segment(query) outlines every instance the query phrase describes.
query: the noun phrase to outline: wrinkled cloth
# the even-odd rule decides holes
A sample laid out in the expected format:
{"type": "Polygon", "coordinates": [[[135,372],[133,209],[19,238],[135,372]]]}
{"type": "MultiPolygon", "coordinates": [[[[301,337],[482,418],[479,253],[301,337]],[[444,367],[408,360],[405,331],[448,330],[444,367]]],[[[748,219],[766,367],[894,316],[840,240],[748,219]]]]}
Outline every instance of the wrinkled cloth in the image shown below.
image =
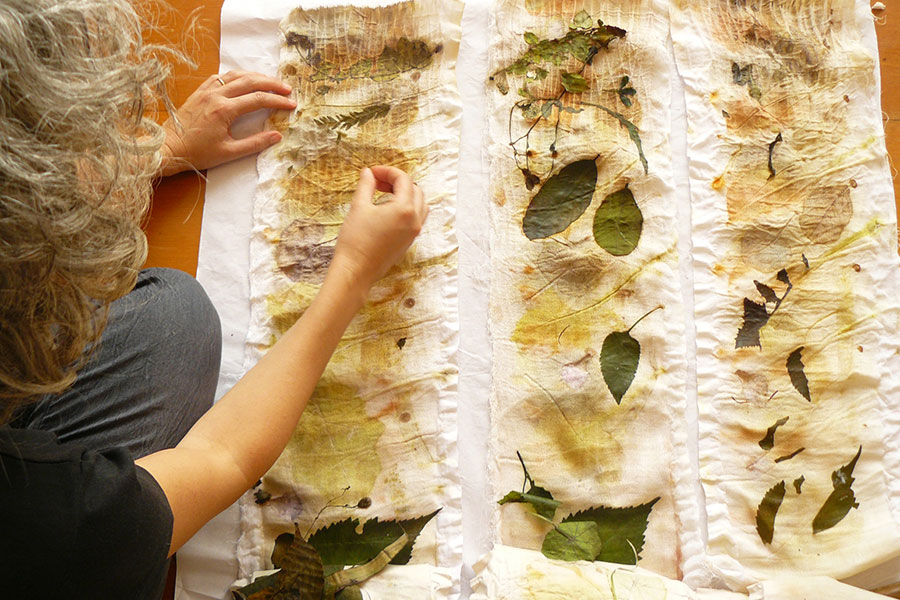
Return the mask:
{"type": "Polygon", "coordinates": [[[283,134],[284,140],[258,157],[260,184],[255,198],[250,271],[251,314],[245,367],[250,367],[305,310],[323,280],[361,168],[384,163],[406,170],[424,191],[431,211],[425,227],[402,263],[374,286],[368,302],[348,328],[281,458],[242,502],[241,535],[238,550],[242,575],[270,568],[275,536],[294,529],[294,522],[310,532],[348,518],[386,520],[415,518],[442,510],[416,539],[411,562],[459,568],[459,489],[455,484],[455,350],[457,337],[455,203],[460,108],[453,73],[459,42],[460,3],[423,0],[376,8],[343,7],[293,11],[281,21],[282,44],[279,76],[295,88],[298,109],[273,115],[269,123],[283,134]]]}

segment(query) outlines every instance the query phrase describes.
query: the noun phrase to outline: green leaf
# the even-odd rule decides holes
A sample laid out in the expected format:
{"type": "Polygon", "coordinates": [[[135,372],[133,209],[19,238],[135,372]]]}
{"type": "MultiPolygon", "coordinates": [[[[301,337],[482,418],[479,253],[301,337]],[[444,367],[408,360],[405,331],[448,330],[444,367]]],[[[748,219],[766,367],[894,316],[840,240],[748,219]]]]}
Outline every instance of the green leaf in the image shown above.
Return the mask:
{"type": "Polygon", "coordinates": [[[511,491],[498,502],[499,506],[509,503],[525,503],[531,505],[535,512],[547,519],[552,520],[560,503],[559,501],[554,500],[550,492],[543,488],[532,485],[528,492],[524,493],[516,491],[511,491]]]}
{"type": "Polygon", "coordinates": [[[602,375],[610,392],[618,404],[621,404],[623,398],[634,379],[638,367],[640,356],[640,343],[627,332],[613,332],[606,337],[603,343],[601,351],[601,369],[602,375]]]}
{"type": "Polygon", "coordinates": [[[532,32],[526,32],[523,36],[525,41],[529,46],[537,44],[539,40],[538,36],[532,32]]]}
{"type": "Polygon", "coordinates": [[[363,600],[362,590],[356,585],[344,588],[335,594],[334,600],[363,600]]]}
{"type": "Polygon", "coordinates": [[[567,561],[575,561],[580,560],[593,561],[601,551],[603,545],[601,540],[597,523],[590,521],[574,521],[560,524],[546,534],[540,551],[548,558],[567,561]]]}
{"type": "Polygon", "coordinates": [[[641,236],[643,224],[643,216],[628,185],[623,189],[613,193],[606,197],[596,212],[593,225],[593,235],[597,244],[614,256],[625,256],[634,251],[638,244],[641,236]]]}
{"type": "Polygon", "coordinates": [[[771,544],[774,534],[774,524],[777,513],[780,508],[784,498],[786,490],[785,482],[781,481],[780,483],[768,490],[758,507],[756,518],[757,531],[762,541],[766,544],[771,544]]]}
{"type": "Polygon", "coordinates": [[[600,551],[593,560],[623,564],[635,564],[643,548],[648,520],[653,507],[660,499],[656,498],[648,503],[637,506],[624,508],[612,508],[603,506],[591,508],[571,515],[563,519],[563,523],[590,521],[596,523],[602,546],[600,551]]]}
{"type": "Polygon", "coordinates": [[[737,335],[734,348],[755,347],[761,348],[760,333],[761,328],[768,323],[770,316],[764,304],[757,303],[745,298],[744,301],[744,309],[743,324],[737,335]]]}
{"type": "Polygon", "coordinates": [[[752,65],[747,65],[742,67],[737,63],[733,61],[732,67],[733,83],[740,86],[744,86],[750,83],[752,79],[752,65]]]}
{"type": "Polygon", "coordinates": [[[587,29],[592,28],[593,24],[593,20],[588,12],[582,9],[580,12],[576,14],[573,20],[573,25],[578,28],[583,29],[587,29]]]}
{"type": "Polygon", "coordinates": [[[563,231],[582,215],[591,203],[597,182],[597,167],[594,158],[570,163],[547,181],[531,201],[523,219],[523,231],[530,240],[542,239],[563,231]]]}
{"type": "Polygon", "coordinates": [[[357,533],[359,519],[349,518],[320,529],[310,536],[309,542],[316,548],[326,566],[338,565],[343,566],[365,564],[380,554],[379,553],[406,533],[409,539],[405,547],[395,556],[393,564],[406,564],[410,559],[412,549],[416,539],[423,528],[439,511],[410,520],[392,521],[369,520],[365,523],[361,533],[357,533]]]}
{"type": "Polygon", "coordinates": [[[542,105],[541,112],[543,118],[548,119],[552,116],[552,113],[554,105],[554,101],[547,101],[542,105]]]}
{"type": "Polygon", "coordinates": [[[824,504],[815,517],[812,524],[813,533],[816,534],[831,528],[838,524],[849,512],[853,508],[859,508],[859,504],[851,487],[855,480],[852,474],[861,455],[862,447],[860,446],[857,453],[850,463],[833,472],[832,475],[833,491],[826,500],[824,504]]]}
{"type": "Polygon", "coordinates": [[[592,106],[600,109],[606,112],[617,120],[628,131],[630,138],[634,144],[638,152],[645,174],[649,174],[649,167],[648,162],[643,152],[641,139],[639,131],[637,127],[623,115],[604,106],[599,104],[587,102],[582,102],[583,105],[592,106]]]}
{"type": "Polygon", "coordinates": [[[792,383],[796,390],[806,399],[811,402],[811,397],[808,380],[804,370],[805,366],[802,360],[802,352],[805,347],[800,347],[790,354],[787,360],[786,366],[792,383]]]}
{"type": "Polygon", "coordinates": [[[325,580],[325,594],[333,593],[349,587],[354,587],[367,580],[381,571],[396,558],[409,542],[409,538],[405,532],[400,537],[378,553],[374,558],[364,564],[335,572],[327,576],[325,580]]]}
{"type": "Polygon", "coordinates": [[[354,127],[360,127],[375,119],[383,118],[389,113],[392,108],[390,104],[378,103],[364,108],[358,111],[337,115],[325,116],[314,119],[315,124],[337,130],[348,130],[354,127]]]}
{"type": "Polygon", "coordinates": [[[586,79],[581,75],[577,73],[562,72],[561,75],[561,82],[566,91],[572,93],[583,93],[589,89],[589,85],[586,79]]]}
{"type": "Polygon", "coordinates": [[[778,428],[788,423],[789,417],[784,417],[775,422],[771,427],[769,427],[765,436],[759,443],[759,445],[763,450],[768,451],[772,450],[774,446],[774,435],[778,428]]]}
{"type": "Polygon", "coordinates": [[[574,59],[584,63],[590,61],[592,50],[592,46],[589,38],[585,36],[576,36],[568,41],[568,51],[574,59]]]}

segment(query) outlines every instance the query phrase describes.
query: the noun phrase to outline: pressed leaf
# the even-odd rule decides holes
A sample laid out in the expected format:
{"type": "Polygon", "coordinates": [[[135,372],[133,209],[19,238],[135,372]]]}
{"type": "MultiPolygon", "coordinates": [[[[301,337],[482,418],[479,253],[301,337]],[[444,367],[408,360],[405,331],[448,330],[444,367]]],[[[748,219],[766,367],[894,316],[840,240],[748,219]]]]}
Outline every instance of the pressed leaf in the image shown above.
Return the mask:
{"type": "Polygon", "coordinates": [[[745,298],[744,301],[744,312],[743,323],[737,335],[734,348],[755,347],[761,348],[760,333],[761,328],[767,324],[770,317],[765,305],[757,303],[745,298]]]}
{"type": "Polygon", "coordinates": [[[332,593],[348,587],[356,586],[380,572],[395,559],[399,552],[403,550],[409,541],[408,535],[404,533],[384,549],[383,549],[371,560],[364,564],[335,572],[325,577],[325,593],[332,593]]]}
{"type": "Polygon", "coordinates": [[[586,79],[581,75],[577,73],[571,73],[563,72],[561,75],[561,81],[567,92],[574,93],[583,93],[589,89],[589,85],[586,79]]]}
{"type": "Polygon", "coordinates": [[[364,58],[346,67],[323,58],[320,53],[313,54],[307,61],[316,68],[309,81],[342,81],[350,79],[370,79],[374,81],[387,81],[397,78],[403,73],[418,69],[422,69],[430,65],[434,54],[438,51],[438,47],[431,47],[425,40],[400,37],[393,47],[386,45],[378,56],[370,58],[364,58]]]}
{"type": "Polygon", "coordinates": [[[592,200],[597,182],[597,167],[594,159],[575,161],[567,165],[545,183],[531,201],[523,219],[523,231],[530,240],[542,239],[563,231],[567,228],[585,212],[592,200]]]}
{"type": "Polygon", "coordinates": [[[325,116],[314,119],[314,123],[318,125],[338,130],[348,130],[354,127],[360,127],[375,119],[384,118],[389,113],[392,108],[391,104],[379,103],[364,108],[358,111],[342,114],[325,116]]]}
{"type": "Polygon", "coordinates": [[[807,239],[816,244],[830,244],[838,241],[853,215],[853,207],[850,188],[843,186],[831,186],[823,188],[814,189],[804,200],[799,222],[801,230],[807,239]]]}
{"type": "Polygon", "coordinates": [[[601,351],[601,373],[608,388],[617,403],[621,404],[623,397],[630,387],[636,374],[640,358],[640,343],[627,332],[613,332],[606,337],[603,343],[601,351]]]}
{"type": "Polygon", "coordinates": [[[777,144],[783,141],[783,137],[781,133],[779,133],[773,142],[769,143],[768,156],[768,169],[770,173],[769,180],[773,179],[777,173],[774,167],[773,160],[774,150],[777,144]]]}
{"type": "Polygon", "coordinates": [[[758,507],[756,518],[757,531],[762,541],[766,544],[771,544],[774,536],[774,526],[777,513],[780,508],[784,498],[786,490],[785,481],[781,481],[780,483],[768,490],[758,507]]]}
{"type": "Polygon", "coordinates": [[[793,481],[794,489],[795,487],[796,492],[798,495],[802,493],[801,489],[804,482],[805,482],[805,478],[806,477],[802,476],[793,481]]]}
{"type": "Polygon", "coordinates": [[[542,117],[546,119],[550,118],[552,114],[554,103],[553,101],[547,101],[542,105],[541,110],[542,117]]]}
{"type": "Polygon", "coordinates": [[[394,559],[394,564],[405,564],[409,561],[414,543],[422,529],[439,511],[415,519],[396,521],[382,521],[375,519],[365,522],[361,533],[357,533],[359,519],[349,518],[320,529],[310,536],[309,542],[317,549],[325,566],[338,565],[342,566],[363,564],[377,557],[379,553],[406,533],[409,539],[405,546],[394,559]]]}
{"type": "Polygon", "coordinates": [[[335,594],[334,600],[363,600],[362,590],[357,586],[353,585],[342,589],[335,594]]]}
{"type": "Polygon", "coordinates": [[[638,244],[641,236],[643,224],[643,215],[635,200],[632,192],[627,185],[624,189],[614,192],[606,197],[596,212],[593,225],[593,235],[597,244],[614,256],[625,256],[634,251],[638,244]]]}
{"type": "Polygon", "coordinates": [[[528,492],[524,493],[516,491],[511,491],[498,502],[500,506],[508,503],[525,503],[530,505],[534,509],[536,513],[548,519],[552,520],[560,503],[559,501],[554,500],[550,492],[538,486],[532,485],[528,492]]]}
{"type": "Polygon", "coordinates": [[[590,521],[563,522],[547,533],[542,544],[541,551],[548,558],[567,561],[575,561],[580,560],[593,561],[602,549],[602,544],[597,523],[590,521]]]}
{"type": "Polygon", "coordinates": [[[790,354],[787,360],[786,366],[792,383],[796,390],[807,400],[811,402],[811,397],[808,380],[804,370],[805,366],[802,360],[802,352],[805,347],[800,347],[790,354]]]}
{"type": "Polygon", "coordinates": [[[761,295],[765,298],[766,302],[776,303],[780,300],[772,288],[758,281],[754,280],[754,284],[761,295]]]}
{"type": "Polygon", "coordinates": [[[630,121],[623,115],[604,106],[599,104],[587,102],[582,102],[582,104],[602,109],[617,120],[628,132],[630,138],[634,144],[638,152],[640,160],[644,170],[645,174],[649,174],[649,167],[648,162],[643,152],[641,139],[639,131],[636,125],[630,121]]]}
{"type": "Polygon", "coordinates": [[[526,32],[523,36],[525,42],[529,45],[533,45],[539,43],[539,37],[532,32],[526,32]]]}
{"type": "Polygon", "coordinates": [[[763,450],[768,451],[774,447],[774,435],[778,428],[788,423],[789,417],[784,417],[775,422],[771,427],[769,427],[765,436],[759,443],[759,445],[763,450]]]}
{"type": "Polygon", "coordinates": [[[843,520],[852,508],[858,508],[859,504],[851,487],[855,480],[852,474],[861,455],[862,447],[860,446],[857,453],[851,462],[832,473],[833,490],[813,520],[812,526],[814,535],[833,527],[843,520]]]}
{"type": "Polygon", "coordinates": [[[798,449],[787,455],[782,456],[775,459],[774,462],[777,464],[791,460],[806,450],[804,446],[798,449]]]}
{"type": "MultiPolygon", "coordinates": [[[[776,277],[779,281],[788,285],[791,286],[792,284],[786,269],[782,269],[777,273],[776,277]]],[[[787,293],[782,298],[783,301],[787,294],[787,293]]]]}
{"type": "Polygon", "coordinates": [[[599,553],[593,560],[623,564],[635,564],[643,548],[648,520],[653,507],[660,499],[657,498],[645,504],[624,508],[612,508],[603,506],[592,508],[570,515],[564,519],[562,523],[591,521],[596,524],[602,546],[599,553]]]}
{"type": "Polygon", "coordinates": [[[593,27],[593,21],[589,13],[585,10],[581,10],[580,12],[576,14],[573,20],[573,25],[579,28],[586,29],[593,27]]]}

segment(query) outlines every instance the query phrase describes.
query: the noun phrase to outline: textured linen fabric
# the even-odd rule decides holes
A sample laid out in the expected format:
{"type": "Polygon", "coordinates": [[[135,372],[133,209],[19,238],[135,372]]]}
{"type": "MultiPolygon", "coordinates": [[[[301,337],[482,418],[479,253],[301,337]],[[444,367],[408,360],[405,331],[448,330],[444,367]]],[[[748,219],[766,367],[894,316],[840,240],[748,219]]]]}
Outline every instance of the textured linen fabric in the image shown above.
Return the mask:
{"type": "Polygon", "coordinates": [[[524,472],[516,454],[520,453],[534,481],[561,502],[556,519],[596,506],[622,508],[654,502],[639,564],[671,577],[681,574],[683,523],[676,514],[676,479],[690,476],[685,440],[685,319],[678,274],[675,190],[671,185],[670,114],[670,79],[673,75],[666,43],[668,28],[666,4],[657,2],[500,1],[495,4],[489,70],[495,80],[488,84],[488,151],[491,161],[491,277],[490,322],[493,351],[490,464],[494,498],[483,498],[495,508],[496,541],[512,546],[538,549],[551,527],[524,504],[496,504],[510,490],[522,490],[524,472]],[[531,241],[523,231],[526,212],[541,186],[527,190],[522,168],[540,174],[543,186],[566,165],[579,160],[594,160],[599,171],[591,203],[582,217],[556,235],[531,241]],[[548,61],[542,66],[551,73],[537,82],[524,76],[497,74],[530,50],[529,33],[544,41],[565,37],[579,12],[589,25],[598,22],[625,29],[627,34],[599,52],[582,72],[588,90],[578,93],[562,94],[561,71],[578,72],[584,65],[567,54],[559,67],[548,61]],[[614,256],[595,242],[591,227],[604,197],[628,187],[643,215],[643,228],[636,250],[624,256],[614,256]],[[630,333],[640,346],[640,359],[634,380],[619,404],[611,393],[601,371],[601,351],[608,335],[626,331],[646,314],[630,333]],[[551,107],[547,117],[523,112],[523,94],[560,100],[571,112],[551,107]],[[648,164],[646,173],[628,129],[608,112],[614,112],[635,126],[648,164]],[[634,89],[629,107],[615,91],[624,84],[634,89]],[[520,150],[514,157],[511,142],[520,150]]]}
{"type": "Polygon", "coordinates": [[[897,524],[897,364],[898,294],[897,225],[880,111],[872,18],[868,2],[849,0],[801,0],[783,3],[676,0],[671,5],[673,41],[687,96],[692,197],[700,432],[700,466],[708,519],[708,567],[736,590],[785,571],[845,578],[900,553],[900,531],[897,524]]]}
{"type": "Polygon", "coordinates": [[[251,257],[251,321],[247,341],[247,368],[304,312],[321,284],[333,252],[334,242],[363,167],[386,163],[406,170],[424,192],[431,212],[423,230],[404,260],[373,288],[368,302],[348,328],[281,458],[242,503],[241,538],[238,549],[242,576],[268,568],[275,537],[298,524],[311,531],[348,518],[411,519],[442,510],[416,540],[411,563],[452,566],[459,562],[459,517],[453,445],[455,441],[456,251],[454,220],[460,108],[453,70],[458,49],[461,3],[424,0],[378,8],[342,7],[293,11],[283,19],[280,76],[295,88],[298,107],[294,112],[272,115],[271,124],[285,135],[282,142],[259,156],[259,190],[255,199],[251,257]]]}

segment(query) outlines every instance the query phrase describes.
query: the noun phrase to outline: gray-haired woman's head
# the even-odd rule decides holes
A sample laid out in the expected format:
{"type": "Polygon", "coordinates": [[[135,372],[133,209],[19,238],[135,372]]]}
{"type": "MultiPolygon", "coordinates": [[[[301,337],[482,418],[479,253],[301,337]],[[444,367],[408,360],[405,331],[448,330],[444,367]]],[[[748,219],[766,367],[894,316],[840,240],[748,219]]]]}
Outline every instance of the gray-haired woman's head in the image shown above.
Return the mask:
{"type": "Polygon", "coordinates": [[[15,406],[43,394],[61,391],[74,381],[75,371],[86,348],[96,342],[104,324],[109,303],[129,291],[146,256],[146,241],[139,225],[150,199],[163,133],[147,115],[158,108],[158,93],[167,75],[167,68],[154,49],[142,45],[140,22],[128,0],[4,0],[0,5],[0,424],[9,419],[15,406]]]}

